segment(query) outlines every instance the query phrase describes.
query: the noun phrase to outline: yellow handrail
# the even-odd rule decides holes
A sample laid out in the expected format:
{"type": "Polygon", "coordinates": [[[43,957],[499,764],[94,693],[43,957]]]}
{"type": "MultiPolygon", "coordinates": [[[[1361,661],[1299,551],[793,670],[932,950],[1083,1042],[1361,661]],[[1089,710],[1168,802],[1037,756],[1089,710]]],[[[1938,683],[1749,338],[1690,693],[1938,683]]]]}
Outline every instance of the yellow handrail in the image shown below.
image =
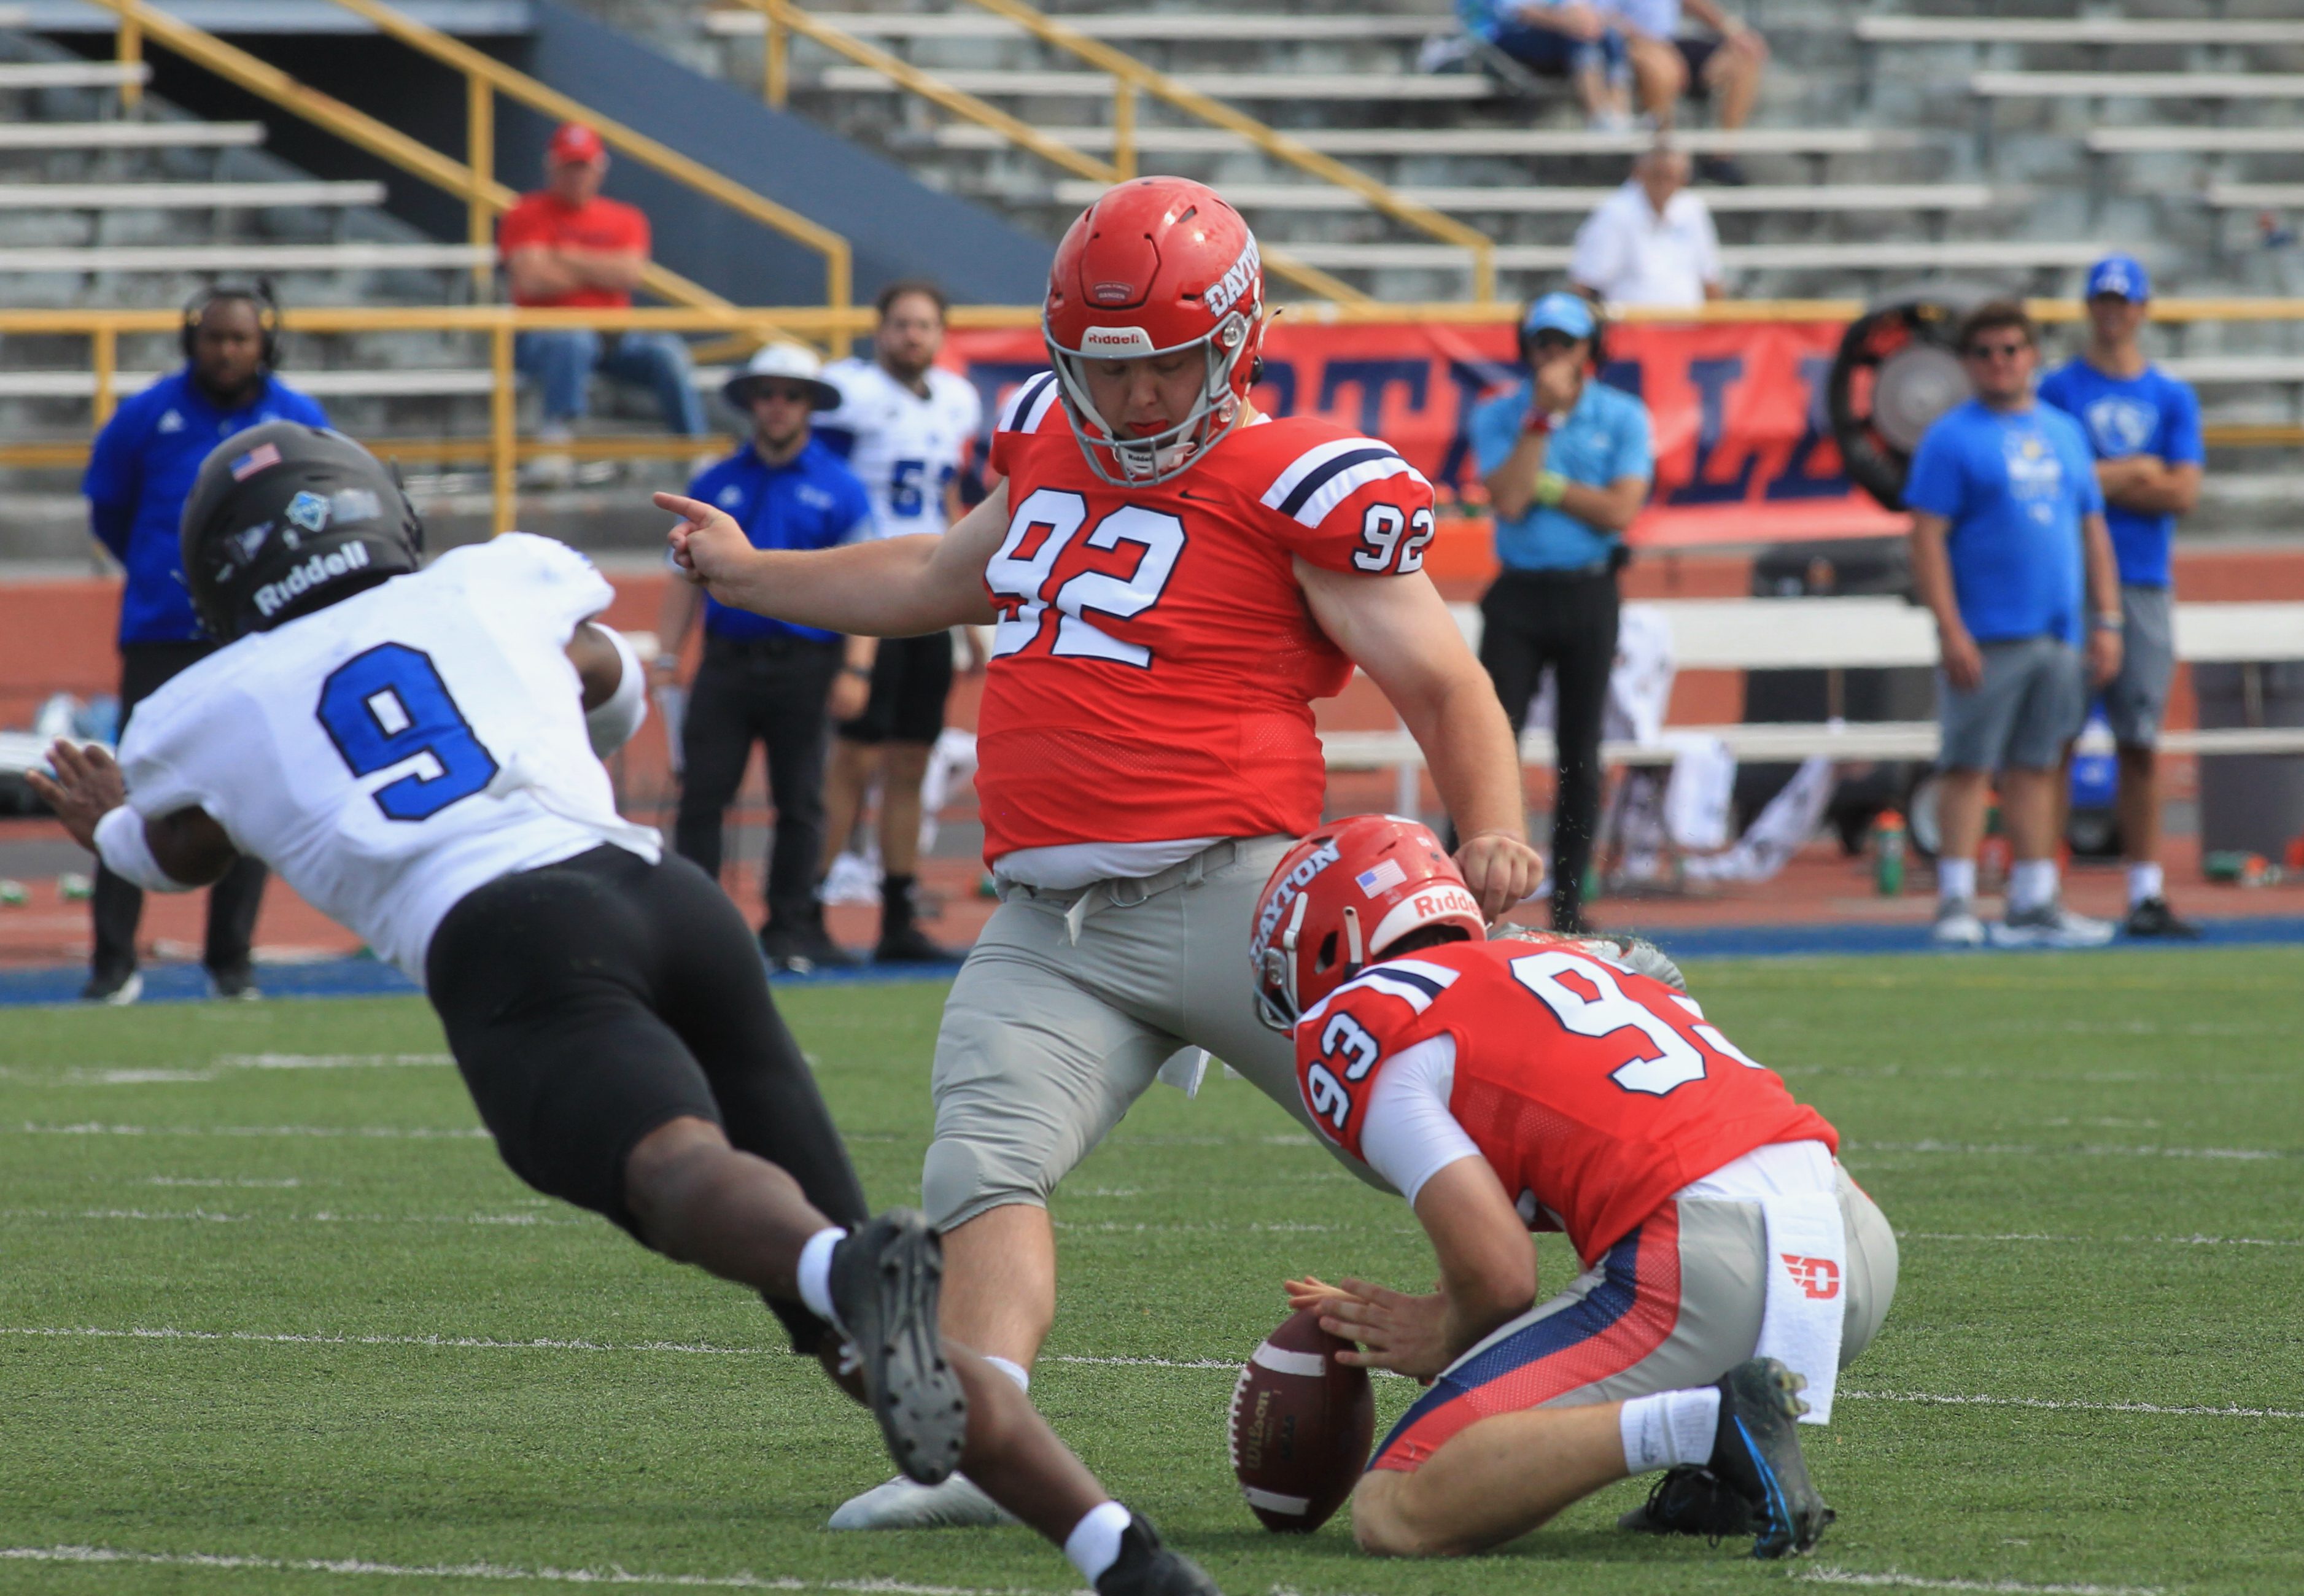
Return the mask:
{"type": "MultiPolygon", "coordinates": [[[[818,19],[788,0],[740,0],[740,4],[762,13],[766,23],[763,96],[773,108],[783,109],[789,95],[787,31],[799,33],[959,116],[995,131],[1012,143],[1078,176],[1114,184],[1135,174],[1129,130],[1133,126],[1133,93],[1130,84],[1115,80],[1115,126],[1121,139],[1114,162],[1106,163],[1049,137],[1018,118],[876,46],[818,19]]],[[[1294,259],[1283,249],[1263,249],[1261,258],[1273,273],[1324,299],[1342,303],[1370,303],[1369,297],[1326,273],[1294,259]]]]}
{"type": "MultiPolygon", "coordinates": [[[[516,462],[538,452],[566,452],[591,458],[658,458],[686,453],[695,444],[667,437],[585,438],[554,445],[517,437],[510,349],[519,331],[582,326],[603,331],[718,331],[752,342],[808,335],[827,342],[869,329],[871,310],[858,307],[744,308],[716,304],[699,307],[564,309],[476,305],[297,308],[284,319],[290,331],[320,334],[403,330],[461,332],[487,337],[492,376],[489,435],[486,439],[378,439],[377,447],[415,457],[483,460],[491,468],[497,528],[516,524],[516,462]]],[[[163,308],[0,308],[0,335],[88,336],[96,427],[108,418],[114,406],[120,335],[171,333],[181,324],[178,311],[163,308]]],[[[1286,307],[1294,320],[1344,324],[1400,323],[1470,325],[1509,324],[1515,312],[1507,305],[1323,303],[1286,307]]],[[[1848,321],[1863,311],[1860,300],[1720,301],[1693,309],[1623,311],[1621,319],[1632,322],[1848,321]]],[[[2304,299],[2169,299],[2155,302],[2154,319],[2173,323],[2304,321],[2304,299]]],[[[2209,444],[2230,447],[2304,446],[2304,426],[2230,424],[2203,428],[2209,444]]],[[[87,444],[59,441],[0,443],[0,468],[78,465],[86,459],[87,444]]],[[[959,306],[948,317],[954,328],[1014,328],[1038,325],[1039,307],[959,306]]],[[[2071,323],[2086,316],[2085,305],[2071,300],[2040,300],[2027,302],[2037,320],[2071,323]]]]}
{"type": "MultiPolygon", "coordinates": [[[[467,79],[470,161],[462,164],[335,97],[310,88],[278,68],[141,0],[94,0],[119,18],[119,51],[123,61],[138,55],[148,39],[431,184],[466,199],[471,242],[487,245],[494,215],[517,202],[518,193],[493,178],[493,94],[503,93],[555,118],[586,122],[615,148],[813,249],[825,257],[827,309],[844,312],[852,301],[851,252],[844,238],[631,130],[596,114],[577,102],[375,0],[335,0],[399,41],[463,72],[467,79]]],[[[729,308],[729,300],[651,261],[640,286],[673,303],[701,308],[729,308]]],[[[845,353],[850,334],[834,334],[834,353],[845,353]]]]}

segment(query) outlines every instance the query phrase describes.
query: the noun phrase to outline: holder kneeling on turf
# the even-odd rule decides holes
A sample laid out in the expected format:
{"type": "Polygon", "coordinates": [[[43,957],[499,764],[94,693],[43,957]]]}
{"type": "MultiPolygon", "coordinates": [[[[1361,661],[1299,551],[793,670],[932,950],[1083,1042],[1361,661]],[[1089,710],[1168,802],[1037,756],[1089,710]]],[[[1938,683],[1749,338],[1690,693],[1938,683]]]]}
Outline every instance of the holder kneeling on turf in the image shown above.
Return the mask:
{"type": "Polygon", "coordinates": [[[1321,1328],[1363,1348],[1338,1358],[1418,1377],[1431,1385],[1384,1440],[1352,1496],[1354,1533],[1364,1550],[1389,1555],[1464,1555],[1514,1538],[1605,1485],[1640,1472],[1672,1471],[1624,1528],[1753,1537],[1753,1556],[1774,1558],[1809,1550],[1834,1516],[1807,1474],[1795,1424],[1827,1423],[1838,1371],[1876,1335],[1895,1289],[1897,1246],[1884,1216],[1836,1164],[1837,1132],[1709,1023],[1661,954],[1596,938],[1489,936],[1478,906],[1433,833],[1415,822],[1370,815],[1325,826],[1283,857],[1261,896],[1250,950],[1262,1014],[1294,1037],[1302,1100],[1322,1133],[1406,1196],[1439,1255],[1440,1289],[1415,1296],[1356,1280],[1288,1282],[1291,1306],[1319,1312],[1321,1328]],[[1564,1230],[1587,1270],[1564,1293],[1539,1303],[1530,1230],[1564,1230]]]}

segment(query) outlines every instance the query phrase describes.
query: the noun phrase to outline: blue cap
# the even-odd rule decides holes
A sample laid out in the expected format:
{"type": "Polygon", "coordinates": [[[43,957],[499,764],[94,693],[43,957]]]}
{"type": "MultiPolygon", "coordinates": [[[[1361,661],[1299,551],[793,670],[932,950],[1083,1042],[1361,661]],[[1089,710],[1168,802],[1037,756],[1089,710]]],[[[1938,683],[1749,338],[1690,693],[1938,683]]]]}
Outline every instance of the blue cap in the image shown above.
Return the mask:
{"type": "Polygon", "coordinates": [[[1521,333],[1531,335],[1540,331],[1557,331],[1577,340],[1590,338],[1597,325],[1589,304],[1582,297],[1564,291],[1554,291],[1542,296],[1530,308],[1522,325],[1521,333]]]}
{"type": "Polygon", "coordinates": [[[2145,267],[2139,260],[2130,255],[2115,254],[2100,260],[2091,270],[2087,280],[2084,298],[2092,299],[2100,294],[2111,294],[2136,303],[2147,302],[2151,297],[2150,281],[2145,267]]]}

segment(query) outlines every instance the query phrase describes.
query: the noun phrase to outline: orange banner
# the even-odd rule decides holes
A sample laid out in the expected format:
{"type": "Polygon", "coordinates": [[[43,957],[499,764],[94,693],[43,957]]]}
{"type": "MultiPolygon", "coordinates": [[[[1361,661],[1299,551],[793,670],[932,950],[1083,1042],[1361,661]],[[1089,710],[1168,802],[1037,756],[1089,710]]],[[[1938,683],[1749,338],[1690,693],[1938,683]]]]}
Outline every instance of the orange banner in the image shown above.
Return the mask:
{"type": "MultiPolygon", "coordinates": [[[[1607,330],[1603,379],[1642,399],[1654,419],[1657,474],[1652,499],[1628,535],[1634,546],[1657,548],[1901,533],[1906,519],[1882,508],[1845,477],[1829,427],[1824,388],[1842,328],[1836,323],[1623,325],[1607,330]]],[[[1390,443],[1431,479],[1445,501],[1480,498],[1468,424],[1474,408],[1520,382],[1511,327],[1404,325],[1317,325],[1283,318],[1265,340],[1266,376],[1253,397],[1272,416],[1317,413],[1390,443]]],[[[944,357],[980,388],[989,415],[1016,385],[1047,365],[1036,329],[953,331],[944,357]]]]}

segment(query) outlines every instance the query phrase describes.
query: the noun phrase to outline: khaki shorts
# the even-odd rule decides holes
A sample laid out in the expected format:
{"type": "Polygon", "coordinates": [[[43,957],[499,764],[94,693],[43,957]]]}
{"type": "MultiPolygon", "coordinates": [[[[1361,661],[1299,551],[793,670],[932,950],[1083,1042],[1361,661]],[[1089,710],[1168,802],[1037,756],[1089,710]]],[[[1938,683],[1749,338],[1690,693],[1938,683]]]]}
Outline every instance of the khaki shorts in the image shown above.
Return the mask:
{"type": "MultiPolygon", "coordinates": [[[[1370,1468],[1414,1472],[1455,1433],[1488,1416],[1540,1407],[1595,1405],[1708,1384],[1755,1354],[1762,1327],[1768,1255],[1763,1212],[1758,1203],[1692,1199],[1672,1202],[1624,1237],[1568,1289],[1498,1330],[1444,1372],[1378,1448],[1370,1468]]],[[[1844,1369],[1876,1337],[1895,1293],[1898,1243],[1880,1210],[1842,1170],[1835,1172],[1846,1239],[1846,1295],[1840,1364],[1844,1369]]]]}
{"type": "Polygon", "coordinates": [[[992,1208],[1016,1203],[1044,1206],[1049,1194],[1152,1084],[1164,1061],[1186,1045],[1201,1047],[1237,1070],[1310,1129],[1295,1080],[1293,1042],[1258,1020],[1247,953],[1256,899],[1292,839],[1275,837],[1220,842],[1148,883],[1122,879],[1063,892],[1010,887],[965,962],[944,1008],[932,1075],[936,1130],[923,1169],[923,1207],[933,1224],[947,1230],[992,1208]],[[1068,916],[1087,897],[1075,942],[1068,916]]]}

